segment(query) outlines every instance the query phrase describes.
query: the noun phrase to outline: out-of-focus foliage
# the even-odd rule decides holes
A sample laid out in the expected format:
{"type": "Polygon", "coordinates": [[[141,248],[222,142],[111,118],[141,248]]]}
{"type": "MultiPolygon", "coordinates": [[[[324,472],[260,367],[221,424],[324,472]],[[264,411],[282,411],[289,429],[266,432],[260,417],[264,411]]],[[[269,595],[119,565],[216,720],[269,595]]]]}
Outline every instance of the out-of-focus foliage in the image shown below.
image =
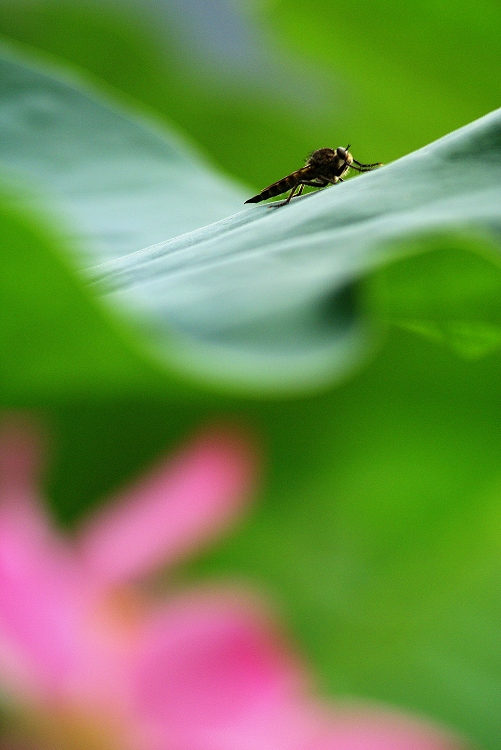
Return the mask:
{"type": "MultiPolygon", "coordinates": [[[[145,325],[169,367],[218,387],[230,384],[248,393],[309,391],[345,375],[368,349],[369,311],[361,311],[354,284],[374,269],[395,259],[429,251],[427,239],[410,241],[417,234],[476,229],[478,237],[470,242],[472,252],[482,252],[489,244],[479,235],[500,230],[501,180],[499,145],[500,110],[373,174],[281,208],[255,207],[176,239],[138,250],[162,232],[167,236],[225,215],[241,204],[242,192],[212,173],[172,137],[104,99],[94,90],[50,72],[42,72],[5,51],[0,63],[0,124],[4,133],[0,147],[0,166],[40,195],[50,196],[50,205],[72,228],[68,239],[86,251],[74,259],[98,282],[100,290],[145,325]],[[481,173],[476,166],[478,158],[486,163],[481,173]],[[198,202],[191,200],[198,187],[198,202]]],[[[378,316],[447,343],[460,352],[481,354],[496,348],[501,340],[498,267],[486,257],[481,284],[472,253],[455,253],[455,269],[446,274],[435,253],[427,256],[423,276],[433,280],[435,293],[392,290],[398,283],[390,271],[385,283],[386,307],[376,293],[378,316]],[[412,308],[398,313],[399,298],[412,308]]],[[[105,375],[100,369],[87,383],[86,340],[82,341],[82,382],[71,385],[69,374],[78,359],[73,348],[78,339],[68,335],[68,350],[55,335],[62,361],[53,361],[54,326],[50,323],[31,338],[19,337],[14,357],[3,358],[8,394],[34,398],[45,393],[52,376],[54,393],[72,393],[74,387],[92,390],[105,375]],[[47,350],[46,374],[36,383],[43,368],[34,365],[35,341],[40,360],[47,350]]],[[[25,261],[25,271],[3,274],[11,299],[5,321],[15,327],[26,316],[23,307],[13,316],[17,298],[24,298],[28,271],[47,290],[44,318],[58,296],[49,287],[49,271],[57,260],[48,252],[45,275],[25,261]]],[[[14,251],[3,256],[7,269],[12,269],[23,255],[14,251]]],[[[113,361],[105,391],[116,387],[114,373],[120,369],[113,361]]],[[[60,309],[72,307],[70,292],[60,309]]],[[[444,240],[455,250],[462,241],[444,240]]],[[[62,325],[72,331],[64,315],[62,325]]],[[[33,258],[44,257],[41,248],[33,258]]]]}
{"type": "MultiPolygon", "coordinates": [[[[283,168],[287,162],[284,157],[292,142],[292,160],[301,159],[318,144],[320,133],[312,139],[302,123],[301,82],[306,90],[312,84],[302,73],[291,94],[281,94],[295,75],[285,70],[280,77],[286,79],[269,87],[253,83],[251,75],[234,78],[235,62],[226,58],[220,66],[204,56],[200,40],[181,33],[179,22],[199,15],[199,2],[181,4],[181,14],[172,15],[172,3],[102,3],[87,1],[77,3],[72,0],[26,0],[16,5],[4,0],[0,4],[0,32],[12,39],[27,43],[85,69],[149,106],[180,126],[209,152],[227,171],[257,184],[268,179],[270,167],[283,168]]],[[[224,50],[228,43],[223,25],[209,22],[209,32],[222,35],[212,46],[224,50]]],[[[277,77],[277,67],[263,62],[264,75],[271,80],[277,77]]],[[[308,116],[308,121],[317,132],[317,110],[308,116]]]]}
{"type": "MultiPolygon", "coordinates": [[[[177,574],[179,578],[234,573],[267,588],[281,605],[323,679],[327,693],[375,698],[420,711],[461,729],[486,748],[498,749],[501,705],[501,589],[501,412],[499,394],[499,267],[485,253],[496,241],[470,233],[430,239],[429,254],[412,255],[369,276],[361,296],[376,323],[392,323],[384,344],[363,367],[334,388],[292,399],[230,396],[200,380],[181,379],[153,360],[140,341],[94,299],[68,261],[70,219],[54,233],[42,228],[28,209],[9,207],[2,212],[1,274],[2,306],[1,363],[6,405],[37,407],[53,432],[54,468],[46,482],[59,520],[71,526],[114,488],[201,423],[216,417],[249,425],[262,445],[266,461],[259,504],[248,522],[220,548],[177,574]]],[[[78,64],[170,118],[204,146],[227,170],[260,188],[298,166],[303,156],[317,146],[352,143],[356,159],[389,161],[499,106],[500,79],[496,40],[501,25],[498,5],[416,4],[402,7],[385,2],[341,7],[329,2],[240,4],[263,40],[285,54],[276,86],[258,69],[246,77],[229,63],[218,65],[189,46],[189,22],[181,51],[176,20],[161,24],[149,4],[138,14],[133,5],[22,1],[13,5],[6,0],[0,6],[0,26],[4,33],[78,64]]],[[[319,196],[307,197],[275,216],[267,209],[250,209],[265,223],[308,214],[386,179],[384,170],[319,196]]],[[[466,153],[457,154],[451,192],[458,190],[466,153]]],[[[481,182],[484,164],[470,152],[468,162],[481,182]]],[[[388,258],[418,249],[406,244],[388,251],[388,258]]],[[[274,57],[260,56],[272,82],[274,57]]],[[[195,7],[186,0],[185,17],[195,7]]],[[[220,26],[209,29],[215,39],[220,26]]]]}
{"type": "MultiPolygon", "coordinates": [[[[501,340],[501,316],[499,306],[499,244],[480,237],[480,233],[497,235],[501,230],[501,155],[500,151],[501,109],[382,170],[314,196],[304,197],[287,206],[253,208],[253,214],[246,212],[195,233],[105,264],[94,271],[103,292],[145,320],[159,341],[174,330],[180,338],[178,359],[215,380],[282,392],[288,388],[310,388],[343,375],[368,347],[367,315],[358,308],[354,285],[370,271],[396,258],[435,249],[427,240],[413,241],[413,235],[476,229],[478,237],[470,242],[472,252],[492,252],[496,264],[486,258],[483,265],[458,250],[461,244],[453,237],[442,242],[455,251],[455,267],[445,274],[440,256],[432,252],[420,274],[431,279],[430,292],[407,293],[406,300],[414,303],[413,315],[408,309],[407,327],[442,339],[459,351],[482,354],[496,348],[501,340]],[[482,173],[476,168],[477,157],[486,163],[482,173]]],[[[391,307],[395,279],[390,275],[385,289],[390,289],[390,320],[405,323],[391,307]]],[[[410,262],[410,275],[420,264],[410,262]]],[[[394,298],[403,297],[399,289],[394,298]]]]}
{"type": "Polygon", "coordinates": [[[141,390],[155,378],[143,362],[130,337],[120,326],[110,321],[82,285],[64,257],[64,244],[30,217],[3,206],[0,212],[0,221],[2,242],[0,254],[0,343],[2,354],[0,368],[1,407],[37,406],[52,401],[109,395],[116,396],[124,391],[141,390]]]}
{"type": "Polygon", "coordinates": [[[396,0],[357,0],[345,6],[330,0],[315,0],[311,3],[290,3],[285,0],[264,0],[265,15],[275,32],[288,42],[288,49],[302,53],[332,75],[335,71],[345,85],[343,107],[338,108],[335,130],[342,124],[352,144],[363,145],[363,156],[377,151],[379,160],[387,161],[419,147],[499,106],[501,87],[499,47],[501,40],[501,8],[497,0],[483,0],[473,6],[464,0],[448,0],[438,3],[428,0],[402,4],[396,0]]]}
{"type": "Polygon", "coordinates": [[[392,0],[357,0],[348,6],[325,0],[294,4],[287,0],[205,0],[124,1],[22,0],[15,3],[5,0],[0,3],[0,33],[43,49],[89,70],[157,110],[182,127],[229,172],[260,187],[299,167],[304,157],[316,147],[352,143],[355,156],[363,161],[391,161],[500,106],[501,64],[499,56],[501,9],[496,0],[484,0],[473,9],[465,0],[436,3],[426,0],[405,4],[392,0]]]}
{"type": "Polygon", "coordinates": [[[369,289],[370,309],[378,311],[380,317],[388,323],[417,333],[437,342],[448,345],[460,355],[475,358],[495,350],[501,342],[500,300],[501,296],[501,266],[496,248],[480,237],[470,238],[458,234],[427,239],[424,255],[422,241],[403,243],[402,251],[412,256],[382,267],[370,280],[369,289]]]}
{"type": "Polygon", "coordinates": [[[128,254],[162,239],[177,236],[223,218],[240,210],[246,194],[236,183],[215,173],[174,133],[159,128],[157,123],[116,102],[111,107],[104,92],[77,76],[62,76],[60,71],[43,65],[40,59],[19,59],[6,44],[0,50],[0,166],[4,179],[10,179],[19,190],[24,190],[33,201],[53,211],[68,229],[68,239],[74,244],[78,265],[88,267],[128,254]]]}

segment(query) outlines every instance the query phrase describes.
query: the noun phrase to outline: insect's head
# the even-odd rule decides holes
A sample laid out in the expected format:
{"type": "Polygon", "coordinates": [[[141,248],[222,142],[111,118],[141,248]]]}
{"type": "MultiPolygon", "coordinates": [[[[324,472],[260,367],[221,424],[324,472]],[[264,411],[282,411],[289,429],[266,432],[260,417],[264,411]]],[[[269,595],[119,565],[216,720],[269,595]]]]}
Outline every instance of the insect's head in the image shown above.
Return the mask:
{"type": "Polygon", "coordinates": [[[347,163],[350,159],[351,154],[349,154],[350,143],[346,148],[340,147],[339,146],[336,150],[337,156],[341,159],[347,163]]]}

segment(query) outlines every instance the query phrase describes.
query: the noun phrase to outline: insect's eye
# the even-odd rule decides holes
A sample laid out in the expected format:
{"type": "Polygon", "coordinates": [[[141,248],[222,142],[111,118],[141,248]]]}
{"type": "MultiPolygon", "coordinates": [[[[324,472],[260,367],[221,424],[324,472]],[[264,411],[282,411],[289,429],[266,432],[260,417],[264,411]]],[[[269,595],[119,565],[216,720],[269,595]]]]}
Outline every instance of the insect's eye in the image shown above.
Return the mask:
{"type": "Polygon", "coordinates": [[[346,159],[346,153],[347,153],[345,149],[341,147],[338,147],[336,150],[337,155],[342,159],[346,159]]]}

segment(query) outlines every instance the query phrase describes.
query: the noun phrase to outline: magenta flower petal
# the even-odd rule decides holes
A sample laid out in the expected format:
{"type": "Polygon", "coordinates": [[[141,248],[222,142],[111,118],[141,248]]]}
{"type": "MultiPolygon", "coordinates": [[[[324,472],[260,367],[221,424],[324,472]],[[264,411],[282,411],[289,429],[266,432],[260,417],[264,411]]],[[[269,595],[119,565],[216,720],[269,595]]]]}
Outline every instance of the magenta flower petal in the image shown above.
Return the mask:
{"type": "Polygon", "coordinates": [[[327,733],[305,746],[302,750],[462,750],[466,750],[466,745],[457,737],[422,721],[397,713],[374,709],[361,708],[341,714],[327,733]]]}
{"type": "Polygon", "coordinates": [[[143,575],[186,554],[221,530],[242,506],[244,495],[248,492],[253,468],[252,453],[249,446],[238,433],[227,430],[210,429],[204,432],[180,453],[118,498],[116,503],[96,515],[83,530],[80,538],[83,560],[90,573],[105,583],[125,582],[143,575]]]}
{"type": "Polygon", "coordinates": [[[138,712],[156,729],[159,737],[169,737],[170,746],[180,750],[288,750],[301,746],[319,725],[303,707],[304,673],[291,658],[264,618],[242,601],[225,595],[211,596],[200,594],[185,598],[162,613],[143,636],[135,680],[138,712]]]}
{"type": "Polygon", "coordinates": [[[44,685],[44,689],[54,689],[67,670],[74,644],[72,640],[76,590],[74,561],[62,539],[56,535],[46,517],[33,489],[34,473],[38,467],[38,453],[33,432],[19,422],[4,425],[0,435],[0,664],[11,677],[17,670],[25,688],[44,685]]]}
{"type": "Polygon", "coordinates": [[[19,699],[34,702],[89,698],[101,702],[107,686],[114,686],[115,690],[109,694],[109,703],[115,703],[114,694],[120,692],[115,684],[120,685],[120,650],[122,646],[119,634],[99,612],[106,603],[96,598],[94,582],[80,569],[70,542],[53,528],[32,485],[39,465],[37,437],[34,428],[18,420],[3,425],[0,431],[0,687],[5,687],[19,699]]]}
{"type": "Polygon", "coordinates": [[[254,463],[251,449],[239,435],[218,429],[204,432],[173,460],[121,496],[121,505],[104,509],[82,532],[76,545],[55,532],[34,490],[38,462],[36,442],[32,431],[12,422],[0,435],[0,686],[24,711],[30,727],[26,747],[91,747],[101,750],[405,750],[459,750],[461,743],[428,725],[401,715],[369,709],[332,709],[312,700],[304,667],[298,663],[259,607],[235,593],[200,591],[178,596],[162,609],[128,582],[166,562],[172,562],[221,530],[243,505],[242,493],[248,491],[254,463]]]}

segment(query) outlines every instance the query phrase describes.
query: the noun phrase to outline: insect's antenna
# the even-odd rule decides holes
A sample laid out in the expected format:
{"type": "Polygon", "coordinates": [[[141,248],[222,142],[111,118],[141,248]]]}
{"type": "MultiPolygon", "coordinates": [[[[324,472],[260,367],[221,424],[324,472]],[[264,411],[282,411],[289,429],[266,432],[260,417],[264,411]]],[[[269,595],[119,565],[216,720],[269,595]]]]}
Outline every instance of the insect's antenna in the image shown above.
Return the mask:
{"type": "Polygon", "coordinates": [[[345,150],[348,151],[351,145],[352,144],[348,144],[345,150]]]}

